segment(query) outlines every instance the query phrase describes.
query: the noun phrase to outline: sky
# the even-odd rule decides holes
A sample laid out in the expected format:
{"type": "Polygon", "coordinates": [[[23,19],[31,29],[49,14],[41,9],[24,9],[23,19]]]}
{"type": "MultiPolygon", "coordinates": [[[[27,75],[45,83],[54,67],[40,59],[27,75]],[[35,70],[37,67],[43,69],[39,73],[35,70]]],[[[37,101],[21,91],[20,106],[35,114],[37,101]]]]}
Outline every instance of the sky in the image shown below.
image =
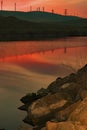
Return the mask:
{"type": "Polygon", "coordinates": [[[47,11],[51,12],[53,8],[54,10],[54,12],[60,14],[64,14],[64,9],[67,9],[68,15],[77,15],[82,17],[86,17],[87,19],[87,0],[3,0],[3,9],[6,10],[14,10],[14,5],[15,1],[17,5],[17,10],[20,11],[30,11],[30,6],[32,6],[32,10],[36,10],[39,6],[42,11],[43,6],[45,9],[45,11],[47,11]]]}

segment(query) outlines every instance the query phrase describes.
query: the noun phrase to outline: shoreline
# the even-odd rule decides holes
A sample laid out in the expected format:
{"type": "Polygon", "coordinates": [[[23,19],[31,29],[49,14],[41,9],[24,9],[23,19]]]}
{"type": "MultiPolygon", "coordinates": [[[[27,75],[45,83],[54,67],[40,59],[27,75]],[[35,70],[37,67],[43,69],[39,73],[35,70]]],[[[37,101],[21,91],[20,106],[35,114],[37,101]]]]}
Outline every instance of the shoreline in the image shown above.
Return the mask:
{"type": "Polygon", "coordinates": [[[48,41],[46,40],[50,41],[51,39],[51,41],[57,39],[63,38],[76,37],[87,37],[87,35],[78,35],[80,34],[72,35],[66,35],[68,34],[62,35],[58,35],[54,33],[52,34],[43,34],[45,33],[41,34],[43,33],[38,34],[32,33],[33,34],[28,33],[30,34],[9,34],[1,35],[0,33],[0,42],[4,42],[15,41],[48,41]]]}
{"type": "MultiPolygon", "coordinates": [[[[86,100],[87,103],[87,87],[86,81],[87,73],[87,64],[81,68],[77,70],[77,72],[69,74],[69,75],[62,78],[63,77],[59,77],[57,78],[46,87],[48,88],[43,88],[39,89],[36,93],[29,93],[20,99],[20,101],[24,104],[17,109],[27,112],[27,116],[23,119],[24,123],[26,123],[34,127],[29,130],[41,130],[45,127],[48,121],[56,123],[62,122],[63,123],[69,121],[71,114],[76,111],[79,106],[79,111],[80,109],[79,104],[86,100]],[[83,87],[83,83],[84,81],[84,85],[83,87]]],[[[87,106],[87,104],[84,108],[85,102],[82,106],[86,112],[87,106]]],[[[84,115],[83,119],[86,119],[84,115]]],[[[82,113],[83,115],[83,110],[82,113]]],[[[85,111],[84,114],[85,116],[85,111]]],[[[72,120],[75,121],[77,120],[72,120]]],[[[80,110],[79,112],[81,112],[80,110]]],[[[80,117],[79,119],[81,119],[80,117]]],[[[52,129],[54,130],[54,128],[52,129]]],[[[20,130],[22,130],[21,128],[20,130]]],[[[46,130],[45,128],[44,130],[46,130]]],[[[49,130],[51,130],[50,128],[49,130]]]]}

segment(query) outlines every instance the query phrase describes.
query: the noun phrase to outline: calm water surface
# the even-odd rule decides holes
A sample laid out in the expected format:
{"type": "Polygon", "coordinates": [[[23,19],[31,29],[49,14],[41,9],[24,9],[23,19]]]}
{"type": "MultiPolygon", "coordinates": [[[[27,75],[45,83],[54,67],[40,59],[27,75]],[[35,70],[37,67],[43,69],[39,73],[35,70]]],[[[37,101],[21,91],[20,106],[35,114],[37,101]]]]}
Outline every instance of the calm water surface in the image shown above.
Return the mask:
{"type": "Polygon", "coordinates": [[[76,72],[77,69],[81,67],[85,64],[87,63],[87,37],[80,37],[78,38],[72,38],[62,39],[51,41],[32,41],[22,42],[24,41],[18,42],[1,42],[0,45],[0,105],[0,128],[4,128],[7,130],[17,130],[22,120],[25,116],[26,115],[25,113],[18,110],[16,109],[21,105],[23,105],[19,101],[21,97],[30,92],[35,91],[40,88],[43,87],[47,87],[49,83],[50,83],[54,80],[59,76],[63,77],[71,73],[72,72],[76,72]]]}

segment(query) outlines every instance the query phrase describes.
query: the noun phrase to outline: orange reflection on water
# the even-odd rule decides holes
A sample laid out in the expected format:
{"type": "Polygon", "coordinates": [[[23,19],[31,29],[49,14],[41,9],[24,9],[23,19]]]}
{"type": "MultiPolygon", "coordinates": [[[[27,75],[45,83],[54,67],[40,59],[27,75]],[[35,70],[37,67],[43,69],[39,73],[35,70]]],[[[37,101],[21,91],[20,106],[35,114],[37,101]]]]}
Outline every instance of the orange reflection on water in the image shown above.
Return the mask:
{"type": "Polygon", "coordinates": [[[79,67],[87,63],[87,48],[86,46],[84,47],[79,47],[67,48],[53,49],[55,50],[44,51],[36,53],[23,55],[15,55],[10,57],[8,56],[3,57],[5,58],[0,58],[0,62],[4,62],[17,64],[21,65],[30,66],[30,65],[34,66],[38,64],[45,65],[49,65],[56,64],[54,65],[62,64],[66,64],[71,66],[74,67],[78,68],[79,65],[79,67]]]}

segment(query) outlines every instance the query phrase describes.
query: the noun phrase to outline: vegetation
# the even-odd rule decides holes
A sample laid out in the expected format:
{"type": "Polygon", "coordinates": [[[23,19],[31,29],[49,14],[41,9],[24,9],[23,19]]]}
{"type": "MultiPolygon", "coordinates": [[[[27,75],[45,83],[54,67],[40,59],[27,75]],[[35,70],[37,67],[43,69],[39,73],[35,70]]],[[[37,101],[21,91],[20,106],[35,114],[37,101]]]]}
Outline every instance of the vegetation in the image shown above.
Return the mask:
{"type": "MultiPolygon", "coordinates": [[[[19,18],[13,15],[14,16],[8,16],[0,15],[0,39],[1,41],[8,40],[33,40],[46,39],[62,37],[73,36],[87,36],[87,19],[83,19],[69,16],[67,17],[61,16],[55,16],[55,18],[57,17],[58,20],[51,21],[53,20],[48,21],[45,13],[44,19],[46,19],[42,21],[38,21],[41,19],[41,15],[40,18],[36,19],[31,18],[29,22],[29,17],[28,20],[22,19],[24,18],[19,19],[19,18]]],[[[54,18],[54,14],[53,16],[50,16],[49,19],[54,18]]],[[[51,15],[52,14],[47,14],[47,16],[51,15]]]]}

